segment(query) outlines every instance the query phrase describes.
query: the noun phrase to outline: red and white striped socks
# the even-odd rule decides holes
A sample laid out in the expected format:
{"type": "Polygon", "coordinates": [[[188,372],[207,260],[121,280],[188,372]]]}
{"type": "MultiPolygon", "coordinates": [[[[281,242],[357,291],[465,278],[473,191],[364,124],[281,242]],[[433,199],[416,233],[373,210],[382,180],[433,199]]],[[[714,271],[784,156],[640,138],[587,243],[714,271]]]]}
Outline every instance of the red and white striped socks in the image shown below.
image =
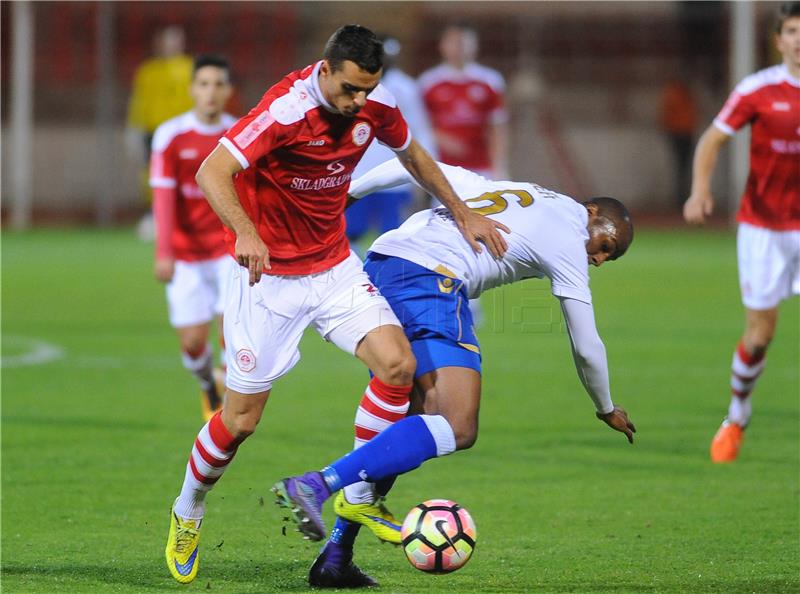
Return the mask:
{"type": "Polygon", "coordinates": [[[222,422],[220,410],[211,419],[200,431],[192,449],[186,470],[183,486],[174,508],[176,514],[182,518],[201,519],[204,514],[206,494],[214,485],[223,473],[234,456],[239,445],[222,422]]]}
{"type": "MultiPolygon", "coordinates": [[[[409,397],[413,384],[401,386],[394,386],[386,384],[374,376],[367,387],[357,410],[355,421],[355,434],[354,449],[359,448],[389,426],[405,417],[409,407],[409,397]]],[[[344,488],[347,501],[351,503],[372,503],[374,499],[373,484],[361,481],[344,488]]]]}
{"type": "Polygon", "coordinates": [[[765,352],[757,355],[751,355],[747,353],[742,342],[739,343],[733,357],[732,366],[731,386],[732,396],[728,414],[728,420],[743,427],[748,424],[752,411],[750,395],[765,365],[765,352]]]}
{"type": "Polygon", "coordinates": [[[202,390],[207,391],[213,383],[213,351],[210,344],[206,344],[200,353],[196,353],[182,352],[182,360],[183,366],[195,376],[199,383],[202,390]]]}

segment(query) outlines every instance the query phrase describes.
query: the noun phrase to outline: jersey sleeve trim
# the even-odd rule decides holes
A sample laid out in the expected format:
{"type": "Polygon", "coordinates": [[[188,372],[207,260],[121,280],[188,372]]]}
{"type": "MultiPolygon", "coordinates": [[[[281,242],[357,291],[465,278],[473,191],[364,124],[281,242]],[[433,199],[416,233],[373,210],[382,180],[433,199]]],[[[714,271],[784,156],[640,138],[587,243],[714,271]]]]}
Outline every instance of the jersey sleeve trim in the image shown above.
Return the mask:
{"type": "Polygon", "coordinates": [[[154,188],[173,189],[177,187],[177,182],[174,178],[160,177],[154,177],[149,180],[150,187],[154,188]]]}
{"type": "Polygon", "coordinates": [[[401,146],[396,148],[389,146],[389,148],[395,152],[401,152],[406,150],[410,145],[412,138],[412,134],[409,128],[406,139],[401,146]]]}
{"type": "Polygon", "coordinates": [[[219,139],[219,144],[223,145],[236,159],[242,167],[243,169],[247,169],[251,165],[247,159],[244,155],[235,145],[231,140],[225,137],[219,139]]]}
{"type": "Polygon", "coordinates": [[[718,118],[713,121],[713,125],[722,132],[729,136],[735,136],[736,131],[728,125],[723,122],[718,118]]]}

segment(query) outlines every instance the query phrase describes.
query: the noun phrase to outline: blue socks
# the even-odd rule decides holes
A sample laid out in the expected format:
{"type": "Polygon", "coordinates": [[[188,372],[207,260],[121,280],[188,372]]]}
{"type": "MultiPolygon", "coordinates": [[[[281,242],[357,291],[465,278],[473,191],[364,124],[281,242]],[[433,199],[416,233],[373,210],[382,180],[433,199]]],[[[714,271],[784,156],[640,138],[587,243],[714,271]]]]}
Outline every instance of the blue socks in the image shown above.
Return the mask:
{"type": "MultiPolygon", "coordinates": [[[[330,490],[334,492],[349,484],[361,481],[375,482],[393,475],[402,474],[418,467],[426,460],[454,451],[455,444],[453,439],[453,448],[446,452],[439,446],[424,417],[432,418],[428,415],[408,417],[399,421],[386,429],[363,446],[351,452],[323,469],[322,474],[330,490]]],[[[444,421],[443,416],[438,418],[444,421]]]]}

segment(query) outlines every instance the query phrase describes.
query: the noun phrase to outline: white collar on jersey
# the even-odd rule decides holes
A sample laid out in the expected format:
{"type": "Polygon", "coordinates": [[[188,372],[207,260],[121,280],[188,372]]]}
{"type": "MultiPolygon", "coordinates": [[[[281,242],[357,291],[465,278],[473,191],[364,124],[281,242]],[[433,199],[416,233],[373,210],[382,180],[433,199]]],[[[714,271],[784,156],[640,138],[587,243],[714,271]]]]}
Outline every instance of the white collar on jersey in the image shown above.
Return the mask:
{"type": "Polygon", "coordinates": [[[800,87],[800,79],[793,77],[789,71],[788,67],[784,62],[780,66],[782,70],[784,76],[787,81],[791,85],[796,87],[800,87]]]}
{"type": "Polygon", "coordinates": [[[195,112],[193,110],[187,113],[192,123],[192,128],[203,134],[207,134],[209,135],[227,131],[230,126],[230,123],[226,123],[226,113],[221,114],[219,122],[215,124],[206,124],[200,121],[195,112]]]}
{"type": "Polygon", "coordinates": [[[319,72],[323,63],[323,60],[319,60],[316,64],[310,76],[309,92],[317,102],[327,110],[332,113],[338,114],[339,113],[325,98],[319,85],[319,72]]]}

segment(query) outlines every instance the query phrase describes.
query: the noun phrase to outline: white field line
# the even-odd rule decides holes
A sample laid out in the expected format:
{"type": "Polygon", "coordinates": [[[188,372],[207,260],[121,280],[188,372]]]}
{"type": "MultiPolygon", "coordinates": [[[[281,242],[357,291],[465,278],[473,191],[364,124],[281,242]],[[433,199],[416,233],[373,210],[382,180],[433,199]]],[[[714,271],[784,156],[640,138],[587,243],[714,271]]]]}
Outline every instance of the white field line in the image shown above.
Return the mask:
{"type": "Polygon", "coordinates": [[[39,365],[64,358],[64,351],[60,346],[43,341],[31,338],[12,336],[4,336],[3,341],[19,347],[25,352],[19,354],[0,357],[0,367],[5,368],[39,365]]]}

